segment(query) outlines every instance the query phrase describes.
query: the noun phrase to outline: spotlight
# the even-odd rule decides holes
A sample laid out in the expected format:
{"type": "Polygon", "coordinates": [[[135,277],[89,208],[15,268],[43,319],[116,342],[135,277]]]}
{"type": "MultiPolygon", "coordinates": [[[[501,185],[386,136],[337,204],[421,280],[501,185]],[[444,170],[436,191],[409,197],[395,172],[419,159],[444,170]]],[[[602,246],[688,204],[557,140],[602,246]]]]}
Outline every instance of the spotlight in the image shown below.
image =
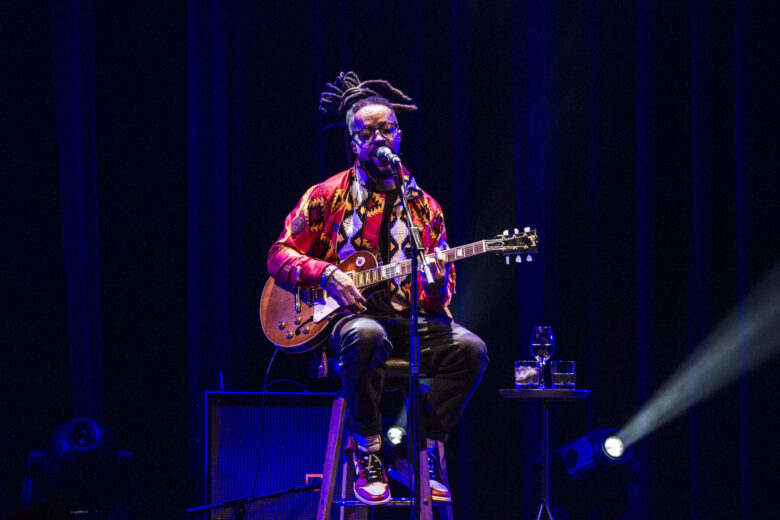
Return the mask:
{"type": "Polygon", "coordinates": [[[620,459],[625,452],[626,446],[623,440],[619,436],[613,435],[606,438],[603,444],[603,448],[607,456],[608,456],[614,460],[620,459]]]}
{"type": "Polygon", "coordinates": [[[386,439],[388,443],[395,447],[400,445],[403,441],[407,433],[404,428],[398,425],[394,425],[387,429],[386,434],[386,439]]]}
{"type": "Polygon", "coordinates": [[[604,471],[615,465],[622,466],[633,459],[633,447],[613,428],[600,428],[590,432],[584,436],[554,451],[561,459],[568,476],[575,478],[582,478],[586,475],[593,472],[604,471]]]}
{"type": "MultiPolygon", "coordinates": [[[[588,518],[593,514],[602,519],[615,519],[624,518],[624,513],[636,506],[638,487],[636,483],[639,468],[634,456],[633,446],[624,434],[613,428],[598,428],[573,441],[556,449],[551,453],[550,472],[552,494],[551,499],[553,506],[562,506],[569,518],[588,518]]],[[[566,516],[555,513],[556,518],[566,516]]]]}
{"type": "Polygon", "coordinates": [[[132,452],[116,450],[113,435],[107,427],[95,420],[87,418],[77,418],[60,425],[53,434],[45,451],[30,452],[22,499],[22,506],[45,504],[71,517],[94,519],[115,518],[131,518],[134,501],[138,494],[132,452]]]}

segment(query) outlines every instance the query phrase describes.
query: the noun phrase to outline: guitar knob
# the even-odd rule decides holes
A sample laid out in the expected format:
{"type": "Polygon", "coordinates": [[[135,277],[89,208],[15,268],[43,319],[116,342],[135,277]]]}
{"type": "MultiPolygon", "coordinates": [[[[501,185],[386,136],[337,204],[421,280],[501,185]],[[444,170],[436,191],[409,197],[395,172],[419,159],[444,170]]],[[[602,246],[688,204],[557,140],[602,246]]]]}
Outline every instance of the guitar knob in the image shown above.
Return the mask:
{"type": "Polygon", "coordinates": [[[284,330],[287,326],[289,324],[285,321],[279,321],[278,326],[279,330],[284,330]]]}
{"type": "Polygon", "coordinates": [[[310,332],[310,328],[307,326],[302,328],[301,329],[301,333],[306,334],[308,334],[310,332]]]}
{"type": "Polygon", "coordinates": [[[296,316],[293,320],[293,322],[295,325],[299,325],[302,321],[302,319],[300,316],[296,316]]]}
{"type": "Polygon", "coordinates": [[[288,330],[285,334],[284,333],[285,338],[289,340],[293,338],[294,334],[293,332],[288,330]]]}

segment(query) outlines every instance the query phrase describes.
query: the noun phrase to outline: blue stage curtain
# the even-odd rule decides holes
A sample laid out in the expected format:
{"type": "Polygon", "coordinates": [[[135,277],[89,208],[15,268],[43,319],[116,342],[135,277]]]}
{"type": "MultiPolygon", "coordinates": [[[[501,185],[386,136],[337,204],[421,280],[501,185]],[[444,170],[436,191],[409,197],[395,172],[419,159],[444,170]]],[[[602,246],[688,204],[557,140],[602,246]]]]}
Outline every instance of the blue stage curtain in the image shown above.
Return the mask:
{"type": "MultiPolygon", "coordinates": [[[[653,0],[637,0],[636,7],[635,119],[636,159],[636,320],[636,403],[638,408],[649,400],[658,381],[654,378],[655,330],[656,281],[655,266],[655,238],[656,234],[655,195],[655,133],[656,129],[655,84],[656,80],[655,67],[655,6],[653,0]]],[[[656,463],[655,440],[651,437],[637,447],[637,457],[643,470],[640,475],[640,485],[646,497],[649,493],[650,478],[656,463]]],[[[643,508],[638,514],[638,518],[652,518],[650,508],[643,508]]],[[[599,423],[591,422],[589,427],[598,427],[599,423]]]]}
{"type": "Polygon", "coordinates": [[[56,106],[56,131],[59,163],[65,274],[67,293],[68,335],[71,357],[70,365],[74,415],[102,419],[103,411],[102,382],[102,358],[100,280],[96,147],[94,67],[94,22],[93,3],[89,0],[71,2],[54,0],[51,4],[51,23],[54,97],[56,106]]]}
{"type": "Polygon", "coordinates": [[[245,389],[244,371],[240,369],[244,362],[244,300],[242,164],[241,113],[241,12],[239,4],[227,5],[217,1],[203,0],[189,3],[187,12],[188,52],[187,81],[188,193],[188,387],[190,456],[198,460],[201,448],[195,438],[202,429],[202,413],[197,407],[201,391],[221,389],[232,390],[245,389]]]}
{"type": "MultiPolygon", "coordinates": [[[[559,333],[557,248],[558,234],[557,222],[559,209],[557,201],[558,161],[557,90],[558,58],[557,9],[554,4],[543,2],[514,2],[512,8],[511,58],[513,154],[515,221],[519,227],[529,226],[537,230],[541,241],[540,252],[533,262],[522,266],[516,279],[517,308],[516,321],[512,327],[518,334],[514,339],[517,351],[516,359],[529,359],[531,355],[529,349],[531,327],[539,325],[551,325],[555,334],[559,333]]],[[[534,493],[532,476],[541,438],[538,425],[538,406],[525,404],[520,406],[521,422],[519,454],[519,470],[522,494],[520,505],[523,518],[537,514],[539,498],[534,493]]],[[[553,413],[551,425],[557,421],[553,413]]]]}

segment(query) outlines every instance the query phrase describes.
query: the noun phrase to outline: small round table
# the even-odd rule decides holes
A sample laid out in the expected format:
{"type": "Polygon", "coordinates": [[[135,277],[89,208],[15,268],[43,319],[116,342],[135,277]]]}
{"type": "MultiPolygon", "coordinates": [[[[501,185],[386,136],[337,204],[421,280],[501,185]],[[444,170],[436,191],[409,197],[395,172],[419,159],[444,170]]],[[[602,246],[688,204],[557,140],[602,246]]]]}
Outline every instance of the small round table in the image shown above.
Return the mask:
{"type": "Polygon", "coordinates": [[[502,397],[509,399],[515,399],[525,401],[538,401],[541,405],[541,472],[540,477],[541,503],[535,520],[553,520],[549,507],[549,476],[548,472],[549,460],[548,429],[548,404],[552,402],[564,402],[586,398],[591,391],[583,389],[500,389],[499,392],[502,397]]]}

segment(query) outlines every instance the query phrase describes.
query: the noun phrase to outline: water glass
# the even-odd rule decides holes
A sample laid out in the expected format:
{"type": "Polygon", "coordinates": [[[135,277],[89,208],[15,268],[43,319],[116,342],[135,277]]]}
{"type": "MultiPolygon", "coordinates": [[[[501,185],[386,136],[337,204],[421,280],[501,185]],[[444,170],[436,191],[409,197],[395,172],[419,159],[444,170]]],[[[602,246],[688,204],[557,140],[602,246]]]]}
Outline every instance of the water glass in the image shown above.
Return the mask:
{"type": "Polygon", "coordinates": [[[555,349],[555,343],[551,327],[547,326],[538,326],[533,328],[530,349],[532,354],[539,363],[541,376],[538,388],[542,389],[546,389],[544,378],[544,370],[546,362],[550,359],[555,349]]]}
{"type": "Polygon", "coordinates": [[[558,389],[575,389],[576,371],[576,366],[574,361],[554,361],[550,363],[551,369],[551,375],[553,388],[558,389]]]}
{"type": "Polygon", "coordinates": [[[540,379],[540,373],[539,362],[532,360],[515,361],[515,389],[523,389],[538,388],[540,379]]]}

